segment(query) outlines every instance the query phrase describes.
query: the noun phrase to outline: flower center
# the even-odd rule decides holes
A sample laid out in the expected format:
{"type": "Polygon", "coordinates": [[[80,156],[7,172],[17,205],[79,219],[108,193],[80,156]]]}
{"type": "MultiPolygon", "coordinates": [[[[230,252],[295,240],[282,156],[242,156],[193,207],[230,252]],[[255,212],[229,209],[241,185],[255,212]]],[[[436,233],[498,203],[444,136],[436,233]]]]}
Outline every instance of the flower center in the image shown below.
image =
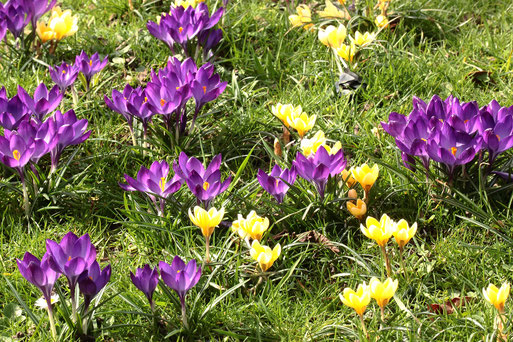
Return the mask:
{"type": "Polygon", "coordinates": [[[181,34],[183,30],[183,27],[179,27],[179,29],[178,29],[181,34]]]}
{"type": "Polygon", "coordinates": [[[179,87],[174,88],[178,91],[180,87],[179,87]]]}
{"type": "Polygon", "coordinates": [[[279,183],[279,179],[276,179],[275,184],[277,187],[279,183]]]}
{"type": "Polygon", "coordinates": [[[457,148],[455,147],[451,147],[451,153],[455,156],[456,156],[457,150],[457,148]]]}
{"type": "Polygon", "coordinates": [[[87,277],[92,281],[93,281],[93,280],[92,276],[87,277]]]}
{"type": "Polygon", "coordinates": [[[159,186],[162,192],[164,192],[165,187],[166,183],[166,177],[161,177],[160,181],[159,182],[159,186]]]}
{"type": "Polygon", "coordinates": [[[422,141],[427,142],[427,139],[423,138],[421,138],[422,141]]]}
{"type": "Polygon", "coordinates": [[[204,95],[206,92],[206,86],[201,87],[203,88],[204,95]]]}
{"type": "Polygon", "coordinates": [[[61,71],[63,72],[61,73],[66,74],[66,71],[64,70],[61,71]]]}
{"type": "Polygon", "coordinates": [[[18,150],[14,150],[13,153],[14,160],[15,158],[18,162],[20,159],[21,155],[19,151],[18,150]]]}
{"type": "Polygon", "coordinates": [[[177,270],[177,273],[180,273],[180,270],[177,270]]]}
{"type": "Polygon", "coordinates": [[[68,261],[72,260],[71,259],[71,256],[68,256],[67,262],[68,261]]]}
{"type": "Polygon", "coordinates": [[[167,102],[163,99],[161,99],[160,102],[161,106],[163,107],[166,103],[167,102]]]}
{"type": "Polygon", "coordinates": [[[147,102],[148,100],[148,98],[146,96],[144,99],[144,102],[147,102]]]}
{"type": "Polygon", "coordinates": [[[209,189],[210,185],[209,183],[205,181],[203,184],[203,188],[205,191],[209,189]]]}
{"type": "Polygon", "coordinates": [[[500,139],[501,139],[499,135],[496,135],[497,138],[500,143],[500,139]]]}
{"type": "Polygon", "coordinates": [[[89,62],[90,67],[91,65],[92,67],[93,62],[91,59],[89,62]]]}

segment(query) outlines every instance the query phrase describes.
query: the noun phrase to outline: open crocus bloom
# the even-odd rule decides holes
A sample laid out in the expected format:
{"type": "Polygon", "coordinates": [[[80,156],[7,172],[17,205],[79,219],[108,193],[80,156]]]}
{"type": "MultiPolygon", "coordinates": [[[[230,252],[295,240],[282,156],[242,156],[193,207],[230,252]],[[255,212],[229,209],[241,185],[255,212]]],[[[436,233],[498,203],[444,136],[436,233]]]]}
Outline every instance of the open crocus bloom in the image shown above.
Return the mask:
{"type": "Polygon", "coordinates": [[[163,282],[177,293],[183,306],[185,305],[185,297],[188,291],[197,284],[201,276],[201,267],[198,267],[195,259],[190,260],[187,264],[178,256],[175,256],[171,265],[168,264],[162,261],[158,264],[163,282]]]}
{"type": "Polygon", "coordinates": [[[193,214],[189,208],[189,217],[192,223],[201,229],[202,234],[207,238],[211,236],[214,230],[221,222],[224,216],[224,208],[222,208],[218,211],[215,207],[207,211],[199,206],[195,206],[193,214]]]}
{"type": "Polygon", "coordinates": [[[393,235],[400,249],[404,248],[404,247],[411,239],[416,234],[417,228],[417,224],[416,222],[409,226],[406,220],[402,219],[396,223],[396,226],[393,235]]]}
{"type": "Polygon", "coordinates": [[[253,259],[257,261],[260,267],[263,272],[267,271],[273,264],[281,254],[281,245],[277,244],[273,249],[267,246],[261,245],[258,240],[254,240],[251,247],[250,254],[253,259]]]}
{"type": "Polygon", "coordinates": [[[338,48],[342,45],[346,38],[347,34],[347,28],[342,24],[337,27],[330,25],[324,29],[319,29],[318,36],[319,40],[326,46],[334,48],[338,48]]]}
{"type": "Polygon", "coordinates": [[[394,280],[388,277],[384,282],[379,281],[376,277],[372,277],[369,284],[370,290],[370,294],[371,298],[375,299],[377,303],[380,308],[384,308],[388,303],[395,293],[397,289],[398,285],[398,280],[394,280]]]}
{"type": "Polygon", "coordinates": [[[269,226],[269,219],[265,217],[261,217],[257,215],[255,211],[251,211],[246,218],[239,214],[237,220],[232,222],[232,231],[238,233],[241,239],[249,238],[260,241],[264,233],[268,230],[269,226]]]}
{"type": "Polygon", "coordinates": [[[367,164],[364,164],[360,167],[356,167],[351,169],[352,175],[357,182],[358,182],[367,193],[371,189],[377,179],[379,175],[379,168],[376,163],[371,169],[367,164]]]}
{"type": "Polygon", "coordinates": [[[500,313],[504,312],[504,308],[505,302],[509,296],[510,290],[510,283],[504,283],[499,289],[493,284],[489,284],[488,288],[484,289],[483,287],[483,294],[484,298],[496,308],[500,313]]]}
{"type": "Polygon", "coordinates": [[[367,306],[370,302],[371,297],[370,296],[370,289],[368,285],[364,282],[365,283],[358,285],[356,292],[350,288],[345,288],[342,294],[338,294],[343,304],[354,309],[359,316],[363,316],[367,306]]]}
{"type": "Polygon", "coordinates": [[[277,165],[275,165],[272,170],[270,174],[266,174],[263,170],[259,169],[257,174],[257,178],[260,185],[270,194],[276,199],[278,203],[282,203],[285,195],[289,189],[289,185],[293,185],[295,182],[297,174],[295,167],[293,166],[289,169],[282,169],[277,165]]]}
{"type": "Polygon", "coordinates": [[[378,245],[382,247],[386,245],[388,241],[392,236],[395,230],[395,223],[384,213],[379,221],[372,217],[367,217],[366,222],[366,226],[360,225],[361,230],[365,236],[373,240],[375,240],[378,245]]]}

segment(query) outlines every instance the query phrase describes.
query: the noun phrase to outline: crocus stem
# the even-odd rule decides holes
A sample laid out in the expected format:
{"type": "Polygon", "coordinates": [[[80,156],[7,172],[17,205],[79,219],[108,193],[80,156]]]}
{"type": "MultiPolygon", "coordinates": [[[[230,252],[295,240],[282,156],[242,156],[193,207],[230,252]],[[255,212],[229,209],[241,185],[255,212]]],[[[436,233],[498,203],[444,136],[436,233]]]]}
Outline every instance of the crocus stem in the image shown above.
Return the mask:
{"type": "Polygon", "coordinates": [[[380,306],[381,315],[381,319],[383,323],[385,321],[385,317],[384,306],[380,306]]]}
{"type": "Polygon", "coordinates": [[[208,235],[206,238],[206,254],[205,261],[206,263],[210,263],[209,252],[209,242],[210,238],[208,235]]]}
{"type": "Polygon", "coordinates": [[[75,296],[75,286],[71,285],[69,286],[70,290],[70,292],[72,311],[72,321],[75,322],[77,321],[77,304],[75,296]]]}
{"type": "Polygon", "coordinates": [[[391,277],[391,267],[390,263],[386,250],[385,246],[380,246],[386,266],[387,274],[388,277],[391,277]]]}
{"type": "Polygon", "coordinates": [[[30,211],[30,206],[29,201],[28,192],[24,175],[23,176],[23,172],[20,172],[22,185],[23,190],[24,206],[25,215],[26,215],[28,221],[29,217],[30,211]]]}
{"type": "Polygon", "coordinates": [[[53,310],[51,301],[51,297],[46,299],[47,303],[47,309],[50,323],[51,333],[54,341],[57,341],[57,334],[54,319],[53,314],[53,310]]]}
{"type": "Polygon", "coordinates": [[[133,128],[132,126],[129,126],[129,128],[132,140],[133,146],[136,146],[137,144],[136,139],[133,128]]]}
{"type": "Polygon", "coordinates": [[[185,298],[180,298],[181,303],[182,315],[182,321],[184,325],[185,328],[188,329],[188,324],[187,320],[186,309],[185,298]]]}
{"type": "Polygon", "coordinates": [[[363,315],[359,315],[360,321],[362,326],[362,330],[364,334],[366,337],[366,339],[369,339],[369,335],[367,331],[365,323],[363,317],[363,315]]]}
{"type": "Polygon", "coordinates": [[[399,248],[400,254],[400,260],[401,266],[405,275],[407,281],[409,281],[409,277],[407,272],[406,269],[404,262],[403,249],[404,251],[403,247],[401,247],[399,248]]]}

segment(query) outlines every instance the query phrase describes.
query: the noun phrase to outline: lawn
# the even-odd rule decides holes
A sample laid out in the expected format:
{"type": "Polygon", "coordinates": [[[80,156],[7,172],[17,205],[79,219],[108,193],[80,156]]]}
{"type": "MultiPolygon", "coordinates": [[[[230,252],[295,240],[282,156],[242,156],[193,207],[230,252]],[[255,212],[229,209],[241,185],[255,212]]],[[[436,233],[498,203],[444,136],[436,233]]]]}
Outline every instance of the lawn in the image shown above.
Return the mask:
{"type": "MultiPolygon", "coordinates": [[[[346,1],[350,19],[325,19],[317,14],[325,8],[325,1],[301,1],[311,9],[314,28],[294,27],[289,20],[299,1],[271,0],[228,0],[222,16],[213,29],[222,29],[222,38],[207,55],[195,42],[187,47],[198,68],[208,61],[227,87],[201,108],[193,127],[194,100],[188,101],[188,122],[179,127],[174,116],[155,115],[149,124],[133,120],[133,137],[126,119],[106,105],[105,95],[112,100],[112,90],[123,91],[126,85],[147,87],[136,109],[171,106],[184,87],[174,87],[167,93],[148,94],[169,80],[153,75],[167,66],[169,56],[185,61],[185,50],[176,43],[173,50],[150,33],[146,24],[170,9],[170,0],[62,0],[58,4],[78,18],[78,31],[55,44],[55,40],[32,42],[30,22],[17,41],[10,31],[0,45],[0,82],[11,99],[22,86],[31,96],[41,82],[54,87],[48,67],[73,62],[82,51],[108,58],[108,64],[88,82],[82,73],[64,95],[56,110],[74,110],[77,119],[87,119],[90,136],[83,143],[66,146],[54,173],[49,153],[22,169],[29,202],[25,202],[19,170],[9,167],[0,146],[0,341],[53,341],[47,310],[34,305],[43,294],[23,277],[16,262],[29,252],[39,259],[46,253],[48,239],[58,242],[70,231],[79,236],[89,234],[100,268],[111,266],[110,282],[95,295],[87,311],[80,295],[78,312],[89,324],[72,318],[68,282],[62,275],[52,290],[60,300],[52,306],[58,341],[274,340],[399,341],[510,341],[513,327],[511,303],[507,301],[502,315],[484,298],[483,288],[513,281],[513,239],[512,184],[491,171],[511,172],[513,151],[507,147],[491,164],[484,137],[466,165],[449,168],[432,158],[427,171],[417,154],[414,171],[406,168],[394,139],[383,127],[392,112],[408,115],[419,108],[415,96],[428,103],[435,94],[444,100],[451,95],[482,108],[494,100],[506,107],[513,105],[512,43],[513,3],[505,0],[391,0],[387,11],[388,25],[379,29],[374,21],[380,11],[373,0],[346,1]],[[340,300],[344,289],[387,278],[387,267],[377,242],[363,235],[360,221],[346,209],[351,199],[340,170],[329,176],[323,196],[299,171],[296,181],[276,179],[267,186],[291,185],[281,204],[261,186],[258,175],[271,172],[274,166],[300,168],[297,153],[322,129],[336,158],[335,143],[340,141],[347,170],[366,164],[379,167],[379,176],[365,196],[366,216],[379,219],[386,213],[395,223],[402,219],[419,228],[401,253],[393,237],[386,246],[392,276],[399,286],[382,314],[373,298],[362,317],[368,334],[364,333],[358,314],[340,300]],[[221,153],[220,179],[227,187],[210,200],[197,201],[198,193],[209,194],[220,184],[204,178],[192,192],[189,177],[170,197],[126,190],[126,175],[135,179],[139,170],[157,161],[178,162],[182,152],[207,166],[221,153]],[[186,262],[195,259],[202,275],[185,297],[187,324],[183,323],[180,299],[162,277],[153,295],[154,311],[132,281],[129,273],[148,264],[153,268],[162,261],[171,264],[176,255],[186,262]],[[319,40],[318,29],[344,24],[350,37],[357,32],[378,32],[373,42],[359,47],[353,61],[345,61],[319,40]],[[257,262],[250,253],[251,245],[231,229],[253,211],[270,223],[260,240],[262,245],[282,248],[274,263],[257,262]],[[315,124],[302,139],[292,123],[288,129],[272,112],[279,103],[300,106],[305,113],[316,116],[315,124]],[[224,216],[209,238],[209,261],[206,256],[206,239],[188,213],[198,206],[224,208],[224,216]],[[341,72],[353,82],[339,80],[341,72]],[[344,72],[344,62],[354,74],[344,72]]],[[[164,192],[176,171],[171,170],[169,178],[155,175],[153,185],[164,192]]],[[[222,0],[206,0],[210,15],[224,5],[222,0]]],[[[357,182],[351,186],[363,201],[364,189],[357,182]]],[[[12,116],[0,97],[0,115],[12,116]]],[[[513,113],[509,122],[498,121],[497,132],[513,122],[513,113]]],[[[437,147],[449,134],[442,130],[436,141],[437,147]]],[[[497,144],[513,139],[497,133],[497,144]]],[[[449,157],[461,155],[455,147],[449,147],[449,157]]],[[[4,124],[0,136],[12,134],[4,124]]],[[[430,125],[446,127],[443,119],[430,125]]],[[[13,152],[12,161],[24,159],[13,152]]],[[[4,28],[8,17],[0,15],[4,28]]],[[[339,10],[347,8],[332,0],[339,10]]],[[[474,130],[468,139],[478,139],[474,130]]]]}

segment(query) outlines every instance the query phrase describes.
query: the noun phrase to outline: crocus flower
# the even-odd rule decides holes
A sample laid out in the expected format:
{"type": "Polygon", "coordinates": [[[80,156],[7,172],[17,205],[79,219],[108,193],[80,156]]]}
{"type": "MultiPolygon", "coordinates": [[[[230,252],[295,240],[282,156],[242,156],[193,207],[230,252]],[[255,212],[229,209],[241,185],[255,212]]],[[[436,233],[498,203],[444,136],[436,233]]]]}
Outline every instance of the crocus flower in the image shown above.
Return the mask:
{"type": "Polygon", "coordinates": [[[384,213],[379,221],[372,217],[367,217],[365,227],[362,223],[360,226],[362,233],[367,237],[371,239],[376,241],[381,250],[386,263],[387,274],[389,278],[391,275],[391,269],[390,262],[388,256],[386,252],[386,245],[392,236],[395,229],[395,223],[384,213]]]}
{"type": "Polygon", "coordinates": [[[54,128],[58,137],[58,142],[55,147],[51,152],[51,161],[52,165],[51,172],[53,172],[57,169],[60,157],[64,149],[68,146],[80,144],[89,138],[91,131],[87,131],[88,120],[84,119],[78,120],[73,110],[71,110],[63,114],[59,110],[47,120],[51,120],[51,125],[54,125],[54,128]]]}
{"type": "Polygon", "coordinates": [[[379,168],[377,164],[376,164],[371,168],[366,164],[361,165],[363,166],[352,168],[352,175],[357,182],[361,185],[364,190],[367,195],[376,181],[379,175],[379,168]]]}
{"type": "Polygon", "coordinates": [[[20,177],[24,178],[23,177],[23,170],[32,157],[35,151],[35,146],[33,141],[27,143],[22,137],[17,134],[11,134],[8,139],[4,136],[0,136],[0,161],[7,166],[16,169],[20,173],[20,177]]]}
{"type": "Polygon", "coordinates": [[[260,241],[264,233],[268,230],[269,226],[269,218],[265,217],[258,216],[255,211],[251,211],[246,218],[239,214],[238,215],[238,220],[232,222],[232,231],[238,234],[241,239],[249,239],[249,238],[260,241]]]}
{"type": "Polygon", "coordinates": [[[212,30],[200,32],[198,36],[199,42],[202,47],[203,47],[203,51],[204,59],[208,59],[211,50],[219,43],[223,36],[223,32],[222,29],[212,29],[212,30]]]}
{"type": "Polygon", "coordinates": [[[143,268],[137,268],[135,276],[131,271],[130,276],[133,283],[140,291],[142,291],[148,300],[152,311],[154,310],[154,303],[152,297],[155,290],[157,286],[159,278],[159,274],[156,266],[153,270],[147,263],[143,268]]]}
{"type": "Polygon", "coordinates": [[[300,146],[302,153],[305,157],[309,157],[311,155],[316,153],[320,146],[324,146],[324,147],[329,154],[332,155],[336,154],[342,147],[341,143],[337,142],[331,147],[326,144],[328,139],[326,139],[323,131],[319,131],[310,139],[306,138],[302,138],[300,146]]]}
{"type": "Polygon", "coordinates": [[[200,110],[205,104],[214,100],[224,91],[227,85],[227,82],[221,82],[219,74],[214,74],[214,65],[207,63],[199,68],[197,72],[194,80],[191,85],[191,91],[196,103],[195,110],[195,114],[193,120],[193,125],[200,110]]]}
{"type": "Polygon", "coordinates": [[[510,284],[506,282],[502,284],[501,288],[497,288],[494,284],[489,284],[488,288],[483,288],[483,295],[486,300],[491,304],[502,314],[504,311],[504,307],[505,303],[509,296],[510,290],[510,284]]]}
{"type": "Polygon", "coordinates": [[[289,125],[289,122],[288,124],[287,118],[291,117],[292,118],[299,117],[303,112],[302,108],[299,104],[299,106],[295,106],[291,104],[284,104],[278,103],[277,105],[273,105],[272,108],[272,114],[282,121],[282,122],[288,129],[289,125]]]}
{"type": "Polygon", "coordinates": [[[314,183],[319,193],[321,198],[324,198],[324,192],[329,176],[333,177],[342,172],[347,163],[341,148],[335,155],[330,155],[324,146],[321,146],[314,155],[307,158],[305,156],[298,152],[296,159],[293,163],[299,175],[306,180],[314,183]]]}
{"type": "Polygon", "coordinates": [[[51,17],[49,19],[47,23],[42,22],[38,22],[36,31],[43,43],[52,40],[59,41],[66,37],[70,36],[76,33],[78,29],[78,17],[72,15],[71,10],[62,11],[59,6],[55,6],[52,11],[51,17]]]}
{"type": "Polygon", "coordinates": [[[102,61],[100,58],[98,52],[94,53],[90,58],[83,50],[80,55],[76,56],[75,64],[83,74],[86,80],[87,89],[89,89],[91,80],[93,76],[102,70],[107,65],[108,61],[108,55],[102,61]]]}
{"type": "Polygon", "coordinates": [[[182,320],[185,327],[188,327],[187,323],[185,299],[187,292],[197,284],[201,276],[201,267],[197,267],[196,260],[192,259],[186,264],[179,256],[175,256],[171,265],[168,264],[162,261],[159,263],[159,267],[162,279],[164,283],[176,292],[179,297],[182,309],[182,320]]]}
{"type": "Polygon", "coordinates": [[[353,201],[347,201],[346,204],[348,211],[355,217],[359,220],[361,221],[365,215],[367,211],[367,207],[365,202],[358,198],[355,204],[353,201]]]}
{"type": "Polygon", "coordinates": [[[138,172],[136,179],[132,178],[125,173],[124,177],[128,184],[119,183],[120,187],[126,191],[139,191],[147,194],[157,208],[160,215],[163,215],[165,204],[165,200],[172,194],[179,190],[182,184],[182,180],[176,175],[171,175],[169,164],[165,161],[154,161],[148,170],[143,165],[138,172]],[[159,197],[159,203],[157,206],[157,201],[156,196],[159,197]]]}
{"type": "Polygon", "coordinates": [[[355,32],[354,43],[358,46],[365,46],[371,43],[375,40],[376,34],[366,32],[363,34],[362,34],[358,31],[355,32]]]}
{"type": "Polygon", "coordinates": [[[402,219],[396,223],[396,226],[393,235],[400,249],[402,250],[407,243],[411,240],[415,234],[417,230],[417,222],[414,223],[409,227],[407,220],[402,219]]]}
{"type": "Polygon", "coordinates": [[[318,33],[318,37],[321,42],[325,45],[332,48],[339,48],[343,43],[347,35],[347,29],[343,24],[339,24],[338,28],[332,25],[327,26],[326,29],[319,29],[318,33]]]}
{"type": "Polygon", "coordinates": [[[287,121],[288,125],[297,131],[301,139],[302,138],[303,138],[306,133],[310,130],[312,129],[315,124],[316,119],[316,115],[313,115],[309,117],[306,113],[302,113],[302,114],[296,117],[287,116],[287,121]]]}
{"type": "Polygon", "coordinates": [[[222,208],[218,211],[216,208],[212,208],[208,211],[198,206],[194,206],[194,215],[189,208],[188,214],[190,219],[193,224],[200,228],[203,235],[206,239],[206,261],[209,262],[209,243],[210,237],[214,231],[215,227],[217,227],[221,222],[224,216],[224,208],[222,208]]]}
{"type": "Polygon", "coordinates": [[[310,9],[307,5],[301,4],[303,5],[299,5],[296,9],[297,14],[295,15],[290,15],[289,17],[289,21],[293,27],[302,27],[306,30],[313,29],[313,26],[311,18],[311,13],[310,9]]]}
{"type": "Polygon", "coordinates": [[[111,276],[111,264],[107,265],[102,271],[97,261],[94,261],[89,267],[89,268],[82,273],[78,280],[79,288],[81,293],[84,297],[84,314],[87,313],[90,304],[92,300],[106,285],[109,281],[111,276]]]}
{"type": "Polygon", "coordinates": [[[355,291],[350,288],[345,288],[342,294],[339,294],[339,297],[343,304],[355,310],[359,317],[362,325],[362,329],[365,335],[368,336],[363,317],[365,311],[370,302],[370,289],[368,285],[364,282],[363,284],[359,284],[356,291],[355,291]]]}
{"type": "Polygon", "coordinates": [[[334,19],[345,19],[349,20],[351,18],[349,14],[346,9],[342,10],[337,8],[331,1],[332,0],[326,0],[325,3],[325,8],[323,11],[319,11],[318,14],[321,18],[334,19]]]}
{"type": "Polygon", "coordinates": [[[350,45],[343,44],[335,50],[336,54],[344,60],[348,62],[352,63],[355,55],[357,51],[356,45],[355,45],[354,41],[351,41],[350,45]]]}
{"type": "Polygon", "coordinates": [[[395,293],[397,289],[398,285],[398,280],[394,280],[388,277],[384,282],[379,281],[376,277],[372,277],[369,284],[371,298],[375,299],[381,311],[381,318],[384,322],[384,308],[388,303],[395,293]]]}
{"type": "Polygon", "coordinates": [[[347,186],[348,188],[352,188],[357,182],[354,178],[352,174],[353,167],[352,166],[349,170],[345,169],[342,172],[342,179],[347,186]]]}
{"type": "Polygon", "coordinates": [[[49,68],[50,75],[54,83],[58,85],[60,89],[63,95],[69,86],[70,87],[75,81],[80,71],[75,65],[71,65],[64,62],[60,66],[56,66],[49,68]]]}
{"type": "Polygon", "coordinates": [[[382,28],[387,27],[389,23],[389,22],[386,16],[382,15],[378,15],[375,19],[375,21],[374,21],[377,27],[382,28]]]}
{"type": "Polygon", "coordinates": [[[30,113],[28,109],[18,95],[16,95],[9,100],[5,94],[5,88],[2,88],[4,92],[0,98],[0,125],[6,129],[11,130],[16,130],[21,122],[28,119],[30,113]]]}
{"type": "Polygon", "coordinates": [[[32,26],[35,30],[37,27],[37,22],[41,17],[43,15],[54,7],[56,3],[56,0],[51,0],[50,3],[46,0],[22,0],[23,5],[29,16],[31,21],[32,26]]]}
{"type": "Polygon", "coordinates": [[[26,252],[23,258],[23,260],[17,259],[18,268],[23,277],[31,283],[40,289],[47,303],[47,308],[53,337],[56,338],[56,331],[53,316],[51,297],[51,293],[53,289],[54,285],[60,274],[52,269],[49,264],[49,256],[46,252],[41,261],[30,253],[26,252]]]}
{"type": "Polygon", "coordinates": [[[42,122],[44,118],[48,113],[53,112],[57,108],[61,101],[63,97],[63,95],[60,91],[58,86],[54,86],[50,91],[48,89],[44,83],[40,83],[36,89],[33,97],[28,94],[25,89],[18,85],[18,95],[20,99],[38,121],[42,122]]]}
{"type": "Polygon", "coordinates": [[[278,243],[272,250],[269,246],[261,245],[258,240],[254,240],[251,246],[250,254],[253,259],[256,260],[262,272],[266,272],[273,264],[277,260],[281,253],[281,245],[278,243]]]}
{"type": "Polygon", "coordinates": [[[17,39],[23,32],[30,20],[30,17],[27,12],[24,5],[18,1],[8,1],[4,6],[4,19],[6,23],[7,28],[13,35],[17,39]]]}
{"type": "Polygon", "coordinates": [[[262,187],[266,191],[274,197],[280,205],[283,201],[284,197],[289,190],[289,186],[294,184],[297,176],[297,172],[294,166],[289,169],[282,169],[277,165],[275,165],[272,170],[270,174],[266,174],[263,170],[259,169],[257,175],[258,181],[262,187]]]}
{"type": "Polygon", "coordinates": [[[200,3],[205,1],[203,0],[175,0],[173,4],[174,7],[176,7],[180,6],[186,9],[186,8],[190,6],[194,8],[200,3]]]}
{"type": "Polygon", "coordinates": [[[178,163],[174,163],[173,168],[177,176],[181,178],[187,185],[193,194],[197,197],[198,203],[203,203],[204,207],[207,208],[212,200],[218,195],[227,189],[231,181],[231,177],[228,177],[223,183],[221,180],[221,176],[220,167],[222,158],[221,154],[217,154],[213,159],[206,169],[201,162],[197,158],[191,157],[189,158],[184,152],[180,152],[178,163]]]}
{"type": "Polygon", "coordinates": [[[68,232],[62,239],[60,244],[50,239],[46,240],[46,244],[47,250],[50,256],[49,260],[50,266],[53,270],[66,276],[70,290],[70,296],[72,304],[72,309],[73,317],[76,317],[77,304],[75,300],[75,289],[80,275],[92,265],[96,257],[96,250],[94,246],[91,242],[88,233],[79,238],[72,232],[68,232]]]}

